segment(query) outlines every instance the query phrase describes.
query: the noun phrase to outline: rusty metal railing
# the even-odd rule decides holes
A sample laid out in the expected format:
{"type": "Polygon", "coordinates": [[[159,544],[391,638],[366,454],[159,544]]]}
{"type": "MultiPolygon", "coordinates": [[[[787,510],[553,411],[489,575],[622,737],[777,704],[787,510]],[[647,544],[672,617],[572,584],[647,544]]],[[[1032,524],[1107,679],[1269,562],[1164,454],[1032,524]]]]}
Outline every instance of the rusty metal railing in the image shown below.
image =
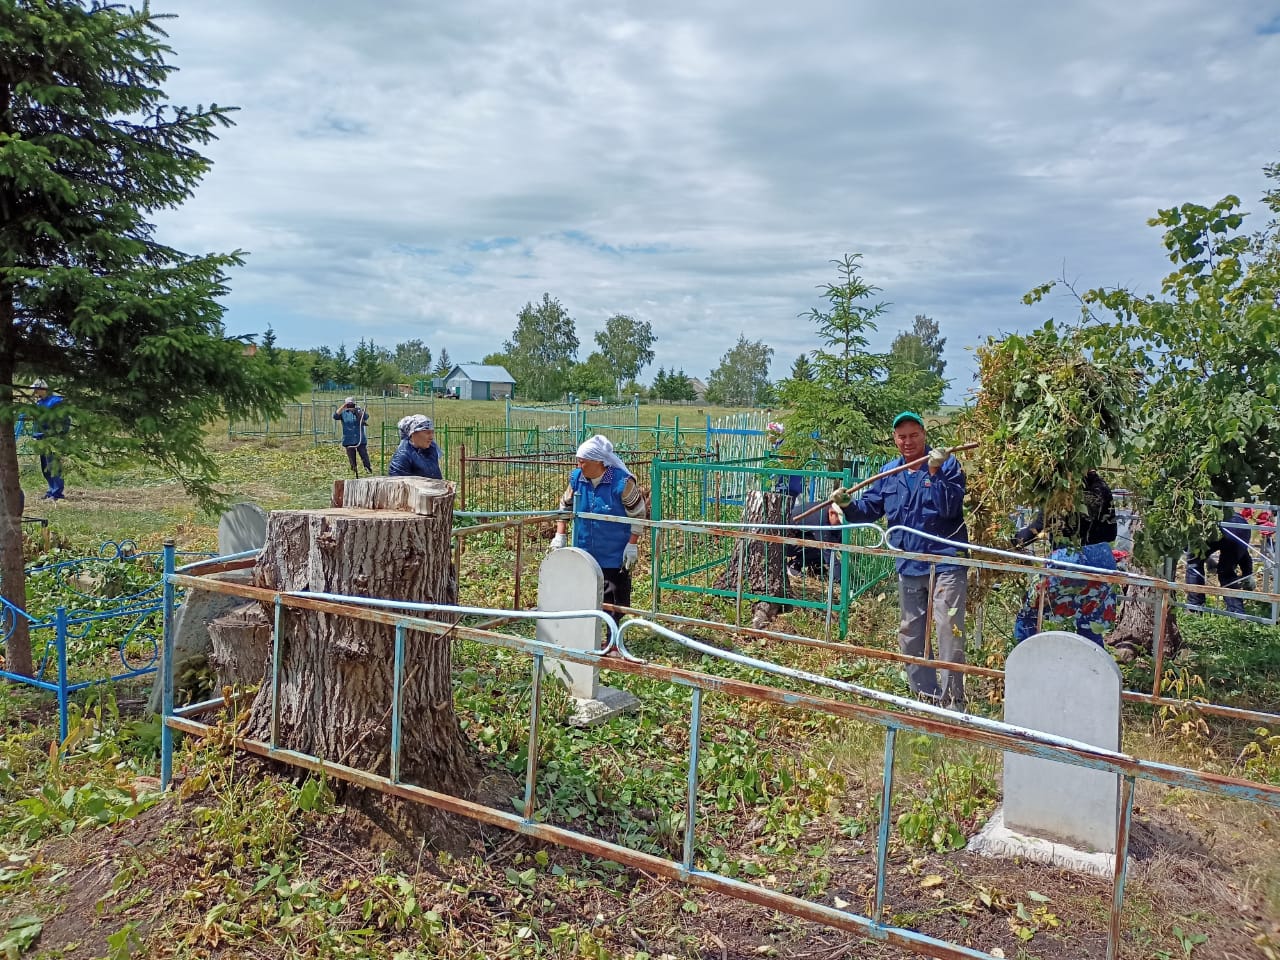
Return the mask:
{"type": "Polygon", "coordinates": [[[929,957],[990,959],[993,955],[944,941],[885,921],[885,888],[896,739],[900,731],[944,738],[1115,774],[1121,783],[1106,957],[1115,960],[1120,946],[1130,824],[1137,779],[1280,807],[1280,788],[1144,759],[997,721],[958,713],[761,660],[734,655],[751,668],[865,699],[874,693],[875,706],[643,661],[628,650],[624,638],[643,629],[699,651],[698,642],[649,619],[628,620],[621,628],[598,611],[550,613],[421,603],[270,590],[209,579],[210,574],[251,564],[252,558],[211,561],[175,571],[173,543],[165,548],[165,674],[163,686],[162,779],[166,789],[172,780],[173,732],[207,735],[215,728],[196,718],[224,704],[220,698],[175,710],[172,696],[173,592],[176,587],[194,587],[265,602],[275,608],[270,680],[273,699],[277,695],[282,648],[289,640],[282,632],[280,612],[285,608],[314,610],[381,624],[395,629],[393,677],[398,692],[404,669],[404,638],[407,631],[455,635],[531,657],[532,685],[524,801],[518,814],[403,781],[400,775],[400,704],[394,695],[390,713],[392,749],[388,776],[361,770],[281,746],[274,724],[269,742],[236,738],[238,748],[392,795],[470,818],[845,931],[878,939],[929,957]],[[865,915],[839,909],[699,868],[695,860],[698,795],[698,752],[702,723],[702,700],[709,693],[783,707],[796,708],[883,727],[885,757],[877,841],[874,907],[865,915]],[[536,820],[542,665],[547,657],[626,675],[650,678],[687,687],[692,691],[686,822],[681,860],[674,860],[536,820]],[[601,617],[609,638],[602,651],[589,652],[430,618],[437,615],[519,616],[523,619],[601,617]]]}

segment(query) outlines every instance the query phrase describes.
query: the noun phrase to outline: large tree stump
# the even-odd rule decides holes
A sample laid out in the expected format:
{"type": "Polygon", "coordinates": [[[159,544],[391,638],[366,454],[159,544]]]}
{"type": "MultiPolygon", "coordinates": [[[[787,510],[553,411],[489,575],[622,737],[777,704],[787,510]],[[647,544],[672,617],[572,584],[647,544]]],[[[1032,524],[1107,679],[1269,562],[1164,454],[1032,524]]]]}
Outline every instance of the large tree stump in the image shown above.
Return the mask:
{"type": "MultiPolygon", "coordinates": [[[[275,590],[324,592],[418,602],[454,603],[457,595],[450,559],[453,489],[448,483],[417,478],[379,479],[347,482],[334,495],[345,503],[358,496],[369,506],[273,512],[269,517],[267,541],[255,570],[255,585],[275,590]],[[381,509],[387,503],[403,505],[401,509],[381,509]]],[[[280,671],[280,745],[385,776],[390,768],[394,628],[333,613],[284,609],[280,671]]],[[[453,709],[451,678],[451,642],[448,637],[411,631],[407,636],[401,706],[401,778],[445,792],[462,793],[471,785],[473,767],[453,709]]],[[[271,684],[265,682],[255,701],[245,731],[253,739],[268,740],[271,726],[271,684]]]]}
{"type": "MultiPolygon", "coordinates": [[[[1155,605],[1159,599],[1158,594],[1151,588],[1130,583],[1124,587],[1116,623],[1104,641],[1114,648],[1117,660],[1125,663],[1133,661],[1140,652],[1152,654],[1155,631],[1155,605]]],[[[1165,619],[1164,632],[1164,656],[1166,660],[1176,655],[1182,647],[1183,640],[1174,610],[1171,606],[1165,619]]]]}
{"type": "Polygon", "coordinates": [[[269,672],[272,643],[272,623],[260,603],[252,602],[240,606],[229,612],[208,622],[207,629],[210,642],[208,661],[216,680],[215,689],[220,691],[225,687],[237,687],[260,684],[269,672]]]}
{"type": "MultiPolygon", "coordinates": [[[[716,589],[737,591],[741,574],[742,593],[762,594],[779,598],[788,596],[788,581],[786,565],[786,548],[784,544],[749,540],[736,540],[733,556],[715,583],[716,589]]],[[[788,509],[790,499],[786,494],[752,491],[747,494],[741,522],[777,525],[789,522],[788,509]]],[[[752,628],[762,629],[781,612],[782,605],[769,601],[756,601],[753,608],[752,628]]],[[[786,533],[779,526],[767,532],[779,535],[786,533]]]]}

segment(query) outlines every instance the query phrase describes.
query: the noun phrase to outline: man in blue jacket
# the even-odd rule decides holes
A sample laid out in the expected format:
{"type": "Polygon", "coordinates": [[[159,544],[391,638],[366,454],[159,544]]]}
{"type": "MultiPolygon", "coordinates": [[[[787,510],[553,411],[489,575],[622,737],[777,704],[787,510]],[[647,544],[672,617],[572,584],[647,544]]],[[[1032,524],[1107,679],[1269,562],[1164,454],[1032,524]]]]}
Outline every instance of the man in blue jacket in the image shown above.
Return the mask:
{"type": "Polygon", "coordinates": [[[368,412],[356,404],[355,397],[346,397],[343,405],[333,415],[333,420],[340,420],[342,424],[342,445],[345,450],[354,476],[359,477],[356,457],[358,453],[369,476],[373,473],[367,445],[367,434],[368,412]]]}
{"type": "MultiPolygon", "coordinates": [[[[61,412],[54,413],[54,409],[63,403],[63,398],[55,393],[51,393],[46,382],[41,378],[31,383],[37,406],[43,409],[36,416],[36,429],[32,437],[37,440],[44,440],[52,436],[66,435],[70,425],[69,417],[61,412]]],[[[65,481],[62,474],[61,459],[57,451],[49,450],[40,454],[40,467],[49,489],[42,499],[60,500],[65,498],[65,481]]]]}
{"type": "MultiPolygon", "coordinates": [[[[908,410],[893,420],[893,437],[900,456],[881,469],[887,470],[927,457],[927,462],[876,481],[856,501],[840,488],[831,495],[849,522],[873,522],[884,517],[890,527],[903,526],[949,542],[943,543],[903,530],[890,535],[890,545],[906,551],[946,558],[962,555],[969,538],[962,513],[967,481],[958,460],[945,449],[929,447],[922,417],[908,410]]],[[[937,660],[955,663],[965,663],[964,615],[967,596],[967,568],[953,563],[904,558],[897,561],[901,618],[899,636],[901,653],[916,657],[925,656],[931,570],[933,577],[932,613],[937,629],[937,660]]],[[[941,678],[933,667],[913,664],[907,668],[911,690],[921,698],[961,710],[964,705],[963,673],[942,669],[941,678]]]]}

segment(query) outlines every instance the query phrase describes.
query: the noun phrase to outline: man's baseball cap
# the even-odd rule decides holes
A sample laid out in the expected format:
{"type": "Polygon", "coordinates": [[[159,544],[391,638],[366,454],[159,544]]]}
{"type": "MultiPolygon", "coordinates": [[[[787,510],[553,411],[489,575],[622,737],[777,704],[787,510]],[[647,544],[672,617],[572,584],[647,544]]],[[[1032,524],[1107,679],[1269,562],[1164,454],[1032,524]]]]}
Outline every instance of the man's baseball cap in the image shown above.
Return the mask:
{"type": "Polygon", "coordinates": [[[904,411],[895,417],[892,424],[892,428],[896,429],[899,425],[905,421],[912,421],[924,428],[925,424],[921,416],[911,411],[904,411]]]}
{"type": "Polygon", "coordinates": [[[31,389],[35,390],[42,389],[48,390],[48,385],[46,381],[42,379],[36,379],[31,385],[31,389]]]}

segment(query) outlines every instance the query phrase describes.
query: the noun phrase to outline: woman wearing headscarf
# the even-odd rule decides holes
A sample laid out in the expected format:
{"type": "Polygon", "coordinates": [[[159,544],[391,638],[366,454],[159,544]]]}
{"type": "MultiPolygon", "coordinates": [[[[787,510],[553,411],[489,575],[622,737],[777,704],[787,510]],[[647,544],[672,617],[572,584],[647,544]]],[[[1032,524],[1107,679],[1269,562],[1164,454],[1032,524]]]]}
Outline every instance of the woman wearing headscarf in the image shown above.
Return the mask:
{"type": "MultiPolygon", "coordinates": [[[[1018,643],[1043,630],[1066,628],[1101,646],[1104,642],[1102,632],[1116,619],[1116,602],[1112,584],[1101,581],[1053,576],[1037,577],[1037,584],[1029,589],[1015,620],[1014,637],[1018,643]]],[[[1067,563],[1092,568],[1107,574],[1117,570],[1112,546],[1117,534],[1117,522],[1111,489],[1095,470],[1090,469],[1084,480],[1083,511],[1059,516],[1049,529],[1051,549],[1048,565],[1067,563]]],[[[1026,546],[1045,530],[1045,518],[1042,510],[1035,521],[1014,535],[1015,546],[1026,546]]]]}
{"type": "Polygon", "coordinates": [[[402,439],[391,459],[388,472],[390,476],[417,476],[439,480],[443,478],[440,466],[440,451],[434,440],[434,430],[431,418],[421,415],[408,415],[397,423],[402,439]]]}
{"type": "MultiPolygon", "coordinates": [[[[568,486],[560,498],[559,510],[574,512],[572,546],[585,550],[598,562],[604,576],[604,602],[627,607],[631,602],[631,569],[638,560],[638,540],[642,528],[626,523],[585,518],[580,514],[597,514],[644,519],[648,511],[646,499],[635,478],[614,451],[612,443],[604,436],[596,435],[583,442],[576,451],[576,467],[570,474],[568,486]]],[[[559,520],[556,525],[556,534],[551,543],[552,550],[566,546],[566,520],[559,520]]]]}

